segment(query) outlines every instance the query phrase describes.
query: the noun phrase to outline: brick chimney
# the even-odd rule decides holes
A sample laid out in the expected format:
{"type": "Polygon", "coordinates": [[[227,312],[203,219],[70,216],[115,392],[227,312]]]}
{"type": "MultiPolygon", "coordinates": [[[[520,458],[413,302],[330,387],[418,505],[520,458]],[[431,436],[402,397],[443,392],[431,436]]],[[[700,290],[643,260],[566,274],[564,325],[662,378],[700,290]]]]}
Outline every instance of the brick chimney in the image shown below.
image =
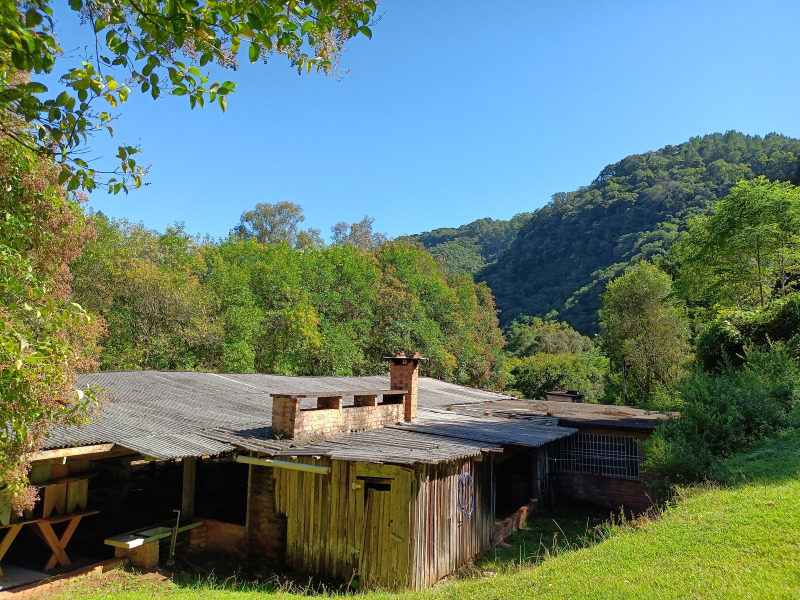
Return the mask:
{"type": "Polygon", "coordinates": [[[417,418],[418,392],[419,364],[420,360],[428,360],[415,351],[406,356],[402,351],[391,356],[383,357],[390,361],[390,389],[395,390],[408,390],[404,398],[404,420],[409,423],[417,418]]]}

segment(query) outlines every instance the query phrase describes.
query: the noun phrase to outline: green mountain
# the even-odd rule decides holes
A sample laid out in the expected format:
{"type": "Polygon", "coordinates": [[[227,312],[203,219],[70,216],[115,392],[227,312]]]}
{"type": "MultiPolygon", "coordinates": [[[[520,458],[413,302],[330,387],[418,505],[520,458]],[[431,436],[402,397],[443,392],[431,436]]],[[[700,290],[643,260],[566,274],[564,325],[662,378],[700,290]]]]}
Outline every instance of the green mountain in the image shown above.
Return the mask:
{"type": "Polygon", "coordinates": [[[449,271],[455,273],[464,273],[474,275],[496,260],[502,251],[506,249],[522,227],[531,217],[533,213],[519,213],[510,220],[494,220],[490,218],[483,218],[457,228],[441,228],[415,235],[405,236],[401,239],[413,242],[421,242],[429,253],[443,259],[449,271]]]}
{"type": "MultiPolygon", "coordinates": [[[[559,320],[565,320],[586,335],[597,331],[598,296],[604,291],[606,282],[640,260],[664,255],[692,216],[709,214],[718,198],[724,197],[737,180],[763,175],[771,179],[800,182],[800,141],[775,134],[762,137],[729,132],[694,138],[683,144],[628,157],[604,169],[590,185],[568,193],[555,195],[550,203],[535,212],[520,229],[508,248],[476,275],[477,280],[485,279],[493,291],[503,326],[521,315],[544,316],[556,310],[559,320]]],[[[455,237],[437,246],[464,244],[455,237]]]]}

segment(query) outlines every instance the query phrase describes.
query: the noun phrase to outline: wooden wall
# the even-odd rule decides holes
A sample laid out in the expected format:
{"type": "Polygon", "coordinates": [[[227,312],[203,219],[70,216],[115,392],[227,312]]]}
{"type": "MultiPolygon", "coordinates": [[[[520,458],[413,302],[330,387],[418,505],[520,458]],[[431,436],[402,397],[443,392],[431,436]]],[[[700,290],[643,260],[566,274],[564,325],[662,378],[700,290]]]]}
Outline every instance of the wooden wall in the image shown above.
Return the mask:
{"type": "Polygon", "coordinates": [[[283,469],[275,469],[276,510],[286,515],[286,563],[298,571],[314,573],[346,581],[356,578],[362,587],[405,587],[409,578],[409,511],[414,470],[402,467],[320,459],[301,459],[301,461],[331,467],[331,473],[326,475],[283,469]]]}
{"type": "Polygon", "coordinates": [[[294,569],[347,581],[356,578],[361,588],[419,588],[428,586],[466,563],[489,546],[495,520],[491,512],[490,468],[487,462],[467,460],[435,465],[423,465],[416,468],[322,459],[300,458],[304,462],[331,467],[331,473],[326,475],[283,469],[274,469],[276,510],[286,515],[286,563],[294,569]],[[475,509],[470,517],[459,511],[457,502],[458,480],[467,471],[471,472],[475,483],[475,509]]]}
{"type": "Polygon", "coordinates": [[[481,461],[467,460],[435,465],[425,465],[419,474],[419,491],[414,503],[411,524],[414,532],[412,550],[411,587],[418,589],[429,586],[469,562],[476,556],[488,548],[494,531],[494,517],[492,513],[490,456],[481,461]],[[470,471],[474,482],[474,511],[469,517],[458,509],[458,481],[462,474],[470,471]]]}

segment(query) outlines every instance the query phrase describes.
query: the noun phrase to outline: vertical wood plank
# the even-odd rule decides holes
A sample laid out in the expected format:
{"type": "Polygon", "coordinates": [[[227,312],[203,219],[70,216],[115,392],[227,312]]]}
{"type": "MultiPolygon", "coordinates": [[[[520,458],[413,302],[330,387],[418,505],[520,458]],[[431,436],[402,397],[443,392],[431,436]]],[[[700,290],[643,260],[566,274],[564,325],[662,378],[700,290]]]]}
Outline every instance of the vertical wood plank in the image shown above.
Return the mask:
{"type": "Polygon", "coordinates": [[[194,517],[195,501],[196,462],[198,460],[194,457],[184,457],[182,460],[182,490],[181,513],[181,517],[194,517]]]}

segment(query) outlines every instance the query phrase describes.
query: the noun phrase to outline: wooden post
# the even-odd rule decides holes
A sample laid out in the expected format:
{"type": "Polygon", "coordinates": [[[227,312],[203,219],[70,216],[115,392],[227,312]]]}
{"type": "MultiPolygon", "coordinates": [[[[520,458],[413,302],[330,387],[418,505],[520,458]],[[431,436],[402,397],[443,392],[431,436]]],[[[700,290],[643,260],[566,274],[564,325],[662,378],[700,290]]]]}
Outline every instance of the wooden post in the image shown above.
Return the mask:
{"type": "Polygon", "coordinates": [[[195,498],[196,462],[196,457],[185,457],[182,459],[183,467],[183,478],[181,514],[185,517],[190,517],[194,516],[195,498]]]}

